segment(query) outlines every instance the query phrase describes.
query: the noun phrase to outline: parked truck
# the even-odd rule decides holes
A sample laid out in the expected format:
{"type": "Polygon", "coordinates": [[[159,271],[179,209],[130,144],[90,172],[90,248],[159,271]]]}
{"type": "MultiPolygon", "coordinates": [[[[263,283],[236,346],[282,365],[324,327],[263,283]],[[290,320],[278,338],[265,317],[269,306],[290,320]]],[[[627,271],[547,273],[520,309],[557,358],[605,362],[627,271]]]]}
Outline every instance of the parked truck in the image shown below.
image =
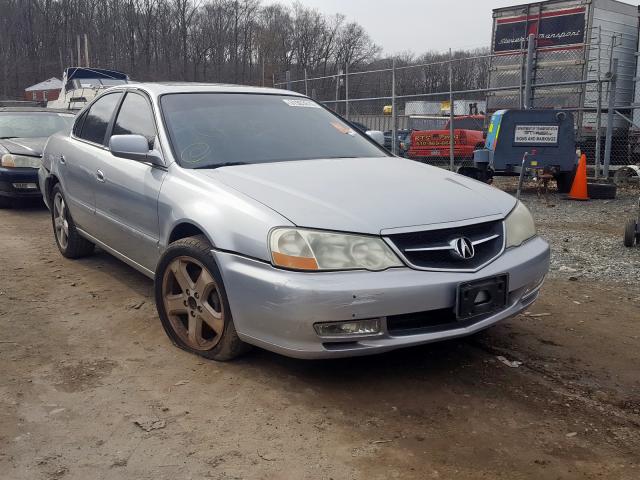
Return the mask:
{"type": "MultiPolygon", "coordinates": [[[[631,115],[629,108],[633,100],[636,65],[636,50],[638,43],[638,7],[614,0],[550,0],[543,2],[493,9],[492,57],[489,68],[489,89],[496,89],[525,84],[526,63],[522,54],[527,48],[527,39],[530,34],[536,35],[535,55],[533,59],[533,85],[543,85],[534,89],[529,103],[525,97],[527,90],[522,88],[491,91],[487,97],[488,113],[503,109],[518,109],[528,105],[534,108],[556,108],[571,110],[574,114],[577,146],[588,154],[590,164],[594,157],[598,124],[603,137],[607,125],[606,112],[609,96],[609,84],[605,81],[599,91],[597,83],[577,83],[608,79],[613,57],[619,59],[615,98],[615,109],[626,115],[631,115]],[[599,102],[604,111],[598,122],[596,110],[599,102]]],[[[629,123],[617,114],[614,119],[612,164],[627,164],[629,123]]],[[[604,138],[602,138],[600,151],[604,150],[604,138]]]]}
{"type": "MultiPolygon", "coordinates": [[[[450,163],[450,124],[447,120],[442,129],[430,130],[416,130],[411,133],[411,139],[407,158],[432,163],[450,163]]],[[[456,160],[472,160],[474,150],[484,147],[484,137],[483,133],[484,115],[466,115],[455,117],[453,126],[454,138],[454,156],[456,160]]]]}

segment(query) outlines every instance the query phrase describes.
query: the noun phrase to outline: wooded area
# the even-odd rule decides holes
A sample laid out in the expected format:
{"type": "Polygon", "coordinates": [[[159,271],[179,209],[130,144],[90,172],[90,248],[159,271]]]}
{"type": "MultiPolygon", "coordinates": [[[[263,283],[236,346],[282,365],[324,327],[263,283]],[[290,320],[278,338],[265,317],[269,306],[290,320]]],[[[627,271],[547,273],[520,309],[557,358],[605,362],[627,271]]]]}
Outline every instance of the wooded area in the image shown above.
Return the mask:
{"type": "MultiPolygon", "coordinates": [[[[260,0],[0,0],[0,97],[20,97],[25,87],[54,76],[59,78],[65,67],[83,65],[84,45],[79,62],[76,42],[79,35],[88,37],[90,66],[122,70],[133,79],[141,81],[177,80],[236,83],[271,86],[274,78],[282,79],[282,73],[290,69],[293,78],[302,78],[305,68],[310,76],[331,75],[348,65],[350,72],[390,64],[390,60],[380,57],[381,50],[360,24],[348,21],[341,14],[327,15],[301,5],[266,4],[260,0]]],[[[418,72],[406,72],[400,79],[400,88],[407,92],[435,91],[448,85],[447,66],[441,65],[418,72]]],[[[465,66],[455,77],[469,89],[487,80],[482,65],[465,66]]],[[[367,94],[386,91],[391,79],[381,78],[375,85],[355,81],[353,87],[367,94]]],[[[444,59],[442,55],[428,53],[418,57],[408,54],[400,57],[399,64],[444,59]]],[[[423,51],[429,46],[408,45],[406,50],[423,51]]],[[[456,56],[468,56],[470,52],[457,52],[456,56]]]]}

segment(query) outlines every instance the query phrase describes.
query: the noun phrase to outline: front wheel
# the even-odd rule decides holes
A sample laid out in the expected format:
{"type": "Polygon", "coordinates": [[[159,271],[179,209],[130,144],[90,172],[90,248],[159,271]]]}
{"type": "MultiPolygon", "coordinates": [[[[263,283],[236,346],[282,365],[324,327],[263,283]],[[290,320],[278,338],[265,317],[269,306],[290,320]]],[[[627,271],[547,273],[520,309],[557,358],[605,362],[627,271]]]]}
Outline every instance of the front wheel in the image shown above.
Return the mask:
{"type": "Polygon", "coordinates": [[[164,330],[175,345],[183,349],[207,358],[219,361],[228,361],[244,353],[249,349],[249,345],[241,341],[236,332],[226,293],[219,270],[211,253],[211,244],[204,236],[199,235],[179,240],[171,244],[163,254],[156,270],[155,283],[155,293],[156,305],[164,330]]]}

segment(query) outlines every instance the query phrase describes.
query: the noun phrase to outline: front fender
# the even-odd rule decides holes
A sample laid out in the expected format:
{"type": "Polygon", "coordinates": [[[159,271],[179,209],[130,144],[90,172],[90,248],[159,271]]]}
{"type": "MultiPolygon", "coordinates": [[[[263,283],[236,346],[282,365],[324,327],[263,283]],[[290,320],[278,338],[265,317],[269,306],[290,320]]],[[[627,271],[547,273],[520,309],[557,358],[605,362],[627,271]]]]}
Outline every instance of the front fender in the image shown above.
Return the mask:
{"type": "Polygon", "coordinates": [[[168,246],[172,231],[181,224],[190,224],[202,231],[216,249],[227,251],[262,260],[269,261],[271,257],[268,247],[268,234],[274,226],[292,226],[291,222],[276,212],[257,201],[200,172],[183,169],[174,163],[170,165],[158,199],[158,209],[160,237],[160,249],[164,250],[168,246]]]}

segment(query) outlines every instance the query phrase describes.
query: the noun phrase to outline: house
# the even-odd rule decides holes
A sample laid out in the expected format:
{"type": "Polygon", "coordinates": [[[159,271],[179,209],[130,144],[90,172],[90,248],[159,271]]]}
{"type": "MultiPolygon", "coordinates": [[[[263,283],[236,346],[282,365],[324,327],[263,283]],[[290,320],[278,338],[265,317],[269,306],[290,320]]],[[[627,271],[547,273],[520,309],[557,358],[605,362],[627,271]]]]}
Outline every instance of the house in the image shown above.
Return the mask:
{"type": "Polygon", "coordinates": [[[26,88],[24,92],[24,100],[43,101],[57,100],[62,86],[62,81],[53,76],[52,78],[26,88]]]}

